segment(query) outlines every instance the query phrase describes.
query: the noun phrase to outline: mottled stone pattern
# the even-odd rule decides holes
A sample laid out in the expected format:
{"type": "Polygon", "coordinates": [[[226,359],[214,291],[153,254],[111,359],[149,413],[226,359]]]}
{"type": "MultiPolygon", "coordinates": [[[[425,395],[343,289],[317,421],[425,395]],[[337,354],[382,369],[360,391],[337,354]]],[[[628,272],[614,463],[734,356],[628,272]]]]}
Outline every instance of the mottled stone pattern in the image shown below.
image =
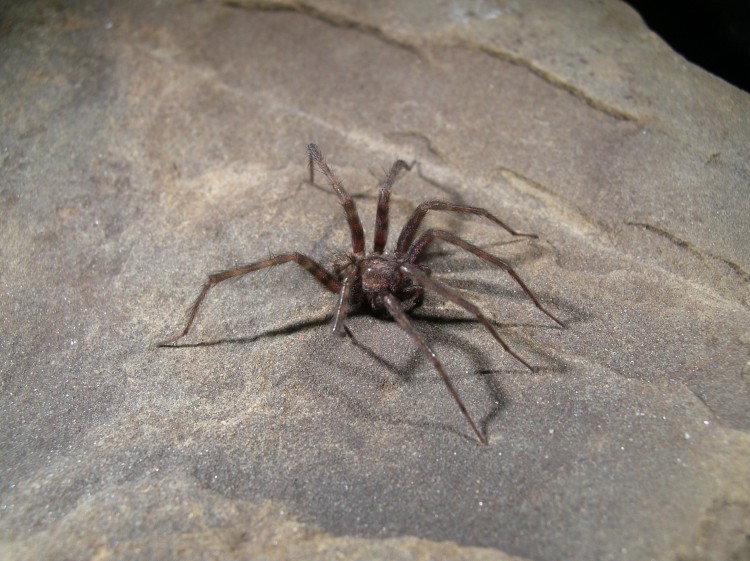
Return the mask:
{"type": "Polygon", "coordinates": [[[295,2],[44,2],[2,3],[0,23],[0,559],[205,559],[750,560],[750,97],[676,56],[627,6],[613,1],[295,2]],[[412,317],[438,354],[489,445],[480,447],[433,367],[395,323],[361,314],[349,318],[350,338],[333,337],[328,319],[336,300],[298,267],[285,264],[215,288],[181,348],[155,347],[182,326],[183,315],[208,273],[285,252],[302,251],[329,266],[350,243],[342,210],[330,188],[306,184],[305,145],[316,142],[356,200],[370,245],[379,183],[395,158],[417,163],[393,188],[391,230],[395,233],[420,201],[437,198],[486,208],[539,240],[515,239],[485,220],[435,212],[426,226],[446,228],[510,262],[566,328],[560,328],[538,311],[505,273],[448,244],[437,246],[429,263],[434,275],[480,306],[513,349],[538,369],[533,373],[505,354],[479,323],[435,294],[412,317]]]}

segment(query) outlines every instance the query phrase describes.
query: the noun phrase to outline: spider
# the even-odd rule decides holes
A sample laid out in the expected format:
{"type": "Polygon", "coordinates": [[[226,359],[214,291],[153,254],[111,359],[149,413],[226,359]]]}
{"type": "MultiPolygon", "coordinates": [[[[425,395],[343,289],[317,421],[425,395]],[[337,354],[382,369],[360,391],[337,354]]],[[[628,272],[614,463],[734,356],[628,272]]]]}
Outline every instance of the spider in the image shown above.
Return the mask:
{"type": "Polygon", "coordinates": [[[421,262],[428,248],[437,240],[453,244],[502,269],[510,275],[536,307],[562,327],[563,323],[543,307],[533,293],[509,264],[450,232],[438,229],[428,229],[416,238],[418,229],[428,211],[446,211],[477,215],[488,219],[516,237],[537,238],[535,234],[517,232],[485,209],[437,200],[423,201],[414,211],[400,233],[393,253],[384,252],[389,226],[389,199],[392,187],[400,172],[413,167],[400,159],[395,162],[381,185],[376,214],[373,251],[366,255],[364,232],[354,201],[329,166],[317,145],[307,145],[309,180],[313,185],[316,166],[321,171],[337,195],[345,211],[351,235],[352,250],[347,257],[330,272],[308,256],[297,252],[286,253],[209,275],[186,315],[186,324],[180,333],[160,343],[159,347],[172,345],[188,333],[209,290],[221,282],[246,275],[252,272],[290,262],[296,263],[308,272],[329,291],[338,295],[338,302],[333,315],[332,332],[343,337],[345,330],[344,321],[351,310],[364,304],[372,311],[391,316],[430,360],[481,444],[487,444],[487,440],[477,427],[439,359],[409,318],[407,312],[422,303],[426,289],[432,290],[474,315],[505,351],[530,370],[535,369],[508,346],[478,307],[451,289],[432,279],[430,269],[421,262]]]}

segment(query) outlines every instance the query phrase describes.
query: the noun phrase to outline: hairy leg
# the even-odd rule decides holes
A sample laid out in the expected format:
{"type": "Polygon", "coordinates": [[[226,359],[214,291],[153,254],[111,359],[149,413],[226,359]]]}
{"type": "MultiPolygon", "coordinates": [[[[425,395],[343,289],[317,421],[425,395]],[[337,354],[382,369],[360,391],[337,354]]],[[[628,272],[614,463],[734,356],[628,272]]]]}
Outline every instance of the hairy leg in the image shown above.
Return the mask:
{"type": "Polygon", "coordinates": [[[297,252],[293,252],[276,256],[271,258],[212,274],[208,278],[187,313],[187,321],[183,330],[178,334],[159,343],[158,346],[168,346],[185,336],[188,332],[197,315],[199,307],[210,289],[217,284],[227,280],[245,275],[251,272],[270,267],[293,261],[310,273],[324,286],[330,291],[335,293],[340,290],[341,284],[335,277],[310,258],[297,252]]]}
{"type": "Polygon", "coordinates": [[[440,239],[466,250],[480,258],[489,262],[501,268],[508,273],[523,290],[536,306],[540,310],[563,328],[564,324],[542,306],[531,290],[527,286],[520,277],[508,263],[451,233],[443,230],[429,229],[414,244],[407,255],[407,262],[417,264],[430,244],[436,239],[440,239]]]}
{"type": "Polygon", "coordinates": [[[339,292],[340,296],[336,311],[332,330],[335,335],[344,336],[344,321],[346,318],[349,310],[351,290],[357,275],[357,269],[355,264],[348,270],[344,279],[341,284],[341,288],[339,292]]]}
{"type": "Polygon", "coordinates": [[[308,164],[310,176],[310,181],[312,184],[314,177],[314,166],[316,165],[326,177],[331,186],[337,194],[345,211],[351,233],[352,243],[352,250],[355,255],[363,256],[365,243],[363,228],[354,202],[352,198],[344,188],[342,183],[334,174],[328,165],[318,146],[314,144],[309,144],[307,148],[308,154],[308,164]]]}
{"type": "Polygon", "coordinates": [[[433,280],[416,266],[409,264],[403,264],[400,268],[401,271],[423,286],[432,290],[440,294],[455,304],[463,308],[475,316],[498,342],[506,352],[533,372],[535,369],[512,350],[510,348],[500,336],[486,317],[477,306],[472,303],[445,286],[433,280]]]}
{"type": "Polygon", "coordinates": [[[407,252],[426,213],[431,210],[449,211],[482,216],[490,220],[506,230],[512,235],[533,238],[537,238],[536,234],[520,233],[510,227],[498,218],[483,208],[461,205],[443,201],[434,200],[421,203],[415,210],[412,215],[403,228],[397,242],[396,255],[403,256],[407,252]]]}
{"type": "Polygon", "coordinates": [[[447,388],[453,397],[462,413],[466,418],[481,444],[487,444],[485,437],[481,434],[473,421],[461,399],[438,358],[419,332],[415,328],[404,311],[400,307],[398,299],[393,294],[387,293],[383,299],[386,309],[399,325],[404,330],[429,358],[440,375],[447,388]]]}
{"type": "Polygon", "coordinates": [[[387,241],[389,225],[389,199],[392,187],[400,171],[412,169],[413,164],[408,164],[401,160],[397,160],[392,166],[381,187],[376,214],[373,251],[374,253],[379,254],[383,252],[387,241]]]}

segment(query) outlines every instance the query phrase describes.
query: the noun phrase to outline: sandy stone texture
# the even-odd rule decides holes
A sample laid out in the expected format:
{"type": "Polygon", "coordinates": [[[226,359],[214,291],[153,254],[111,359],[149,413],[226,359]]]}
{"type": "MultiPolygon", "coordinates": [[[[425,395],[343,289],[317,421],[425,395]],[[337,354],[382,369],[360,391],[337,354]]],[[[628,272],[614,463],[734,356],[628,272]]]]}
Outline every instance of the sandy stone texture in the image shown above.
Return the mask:
{"type": "Polygon", "coordinates": [[[613,1],[279,2],[92,1],[2,3],[0,29],[0,559],[217,559],[750,560],[750,97],[675,55],[625,4],[613,1]],[[416,205],[431,198],[484,207],[537,240],[516,238],[482,218],[433,211],[423,226],[448,229],[510,263],[566,328],[539,313],[505,272],[447,243],[436,243],[428,261],[434,276],[479,306],[514,350],[537,369],[533,373],[505,353],[471,315],[433,293],[411,317],[435,350],[489,444],[481,447],[430,362],[395,323],[358,312],[347,320],[351,337],[335,338],[328,323],[337,298],[291,263],[213,288],[190,335],[175,349],[156,344],[181,329],[184,313],[209,273],[292,250],[306,253],[331,268],[351,244],[342,210],[330,187],[307,184],[305,146],[317,142],[355,199],[371,244],[379,181],[397,157],[416,164],[393,188],[391,242],[416,205]]]}

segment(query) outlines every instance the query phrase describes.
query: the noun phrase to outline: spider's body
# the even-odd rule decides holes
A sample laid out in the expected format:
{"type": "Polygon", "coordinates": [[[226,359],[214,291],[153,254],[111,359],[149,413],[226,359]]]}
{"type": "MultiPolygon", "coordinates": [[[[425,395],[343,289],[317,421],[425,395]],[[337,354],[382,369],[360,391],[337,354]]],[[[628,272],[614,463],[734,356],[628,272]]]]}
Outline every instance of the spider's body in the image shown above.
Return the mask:
{"type": "Polygon", "coordinates": [[[420,225],[428,210],[449,211],[482,216],[494,222],[513,235],[535,238],[533,234],[518,233],[484,209],[435,200],[424,202],[418,206],[400,233],[393,253],[384,253],[388,232],[390,191],[400,171],[412,169],[410,165],[400,160],[396,161],[381,186],[376,217],[373,251],[366,255],[363,228],[353,200],[333,173],[316,145],[311,144],[307,146],[310,183],[314,182],[315,166],[323,173],[338,196],[345,210],[352,238],[352,249],[347,260],[331,273],[306,255],[296,252],[283,254],[210,275],[188,312],[186,325],[179,334],[161,343],[160,346],[169,346],[187,334],[209,289],[218,283],[262,269],[293,261],[305,269],[328,290],[339,295],[333,322],[333,332],[340,335],[344,335],[344,321],[351,309],[366,304],[372,311],[389,314],[411,337],[431,361],[481,443],[486,443],[486,439],[476,426],[452,384],[440,361],[407,316],[408,308],[420,305],[426,289],[434,291],[473,314],[508,353],[531,370],[531,366],[508,347],[489,321],[476,306],[452,290],[431,278],[429,268],[419,262],[434,240],[441,240],[461,248],[503,269],[510,275],[537,307],[561,326],[561,322],[545,309],[509,264],[447,231],[430,229],[414,240],[420,225]]]}
{"type": "Polygon", "coordinates": [[[382,309],[382,302],[376,297],[389,291],[400,300],[405,300],[411,297],[423,295],[423,288],[414,284],[410,278],[404,276],[399,270],[400,262],[395,258],[388,256],[370,256],[361,260],[358,265],[361,289],[370,305],[375,309],[382,309]]]}
{"type": "MultiPolygon", "coordinates": [[[[355,280],[352,289],[350,303],[351,308],[366,303],[371,310],[378,312],[384,310],[385,306],[383,299],[384,294],[390,293],[403,303],[421,304],[424,294],[424,287],[417,283],[399,268],[405,264],[404,260],[392,255],[385,254],[381,255],[372,255],[359,259],[351,266],[354,271],[355,280]]],[[[429,274],[429,268],[419,265],[418,269],[425,274],[429,274]]]]}

